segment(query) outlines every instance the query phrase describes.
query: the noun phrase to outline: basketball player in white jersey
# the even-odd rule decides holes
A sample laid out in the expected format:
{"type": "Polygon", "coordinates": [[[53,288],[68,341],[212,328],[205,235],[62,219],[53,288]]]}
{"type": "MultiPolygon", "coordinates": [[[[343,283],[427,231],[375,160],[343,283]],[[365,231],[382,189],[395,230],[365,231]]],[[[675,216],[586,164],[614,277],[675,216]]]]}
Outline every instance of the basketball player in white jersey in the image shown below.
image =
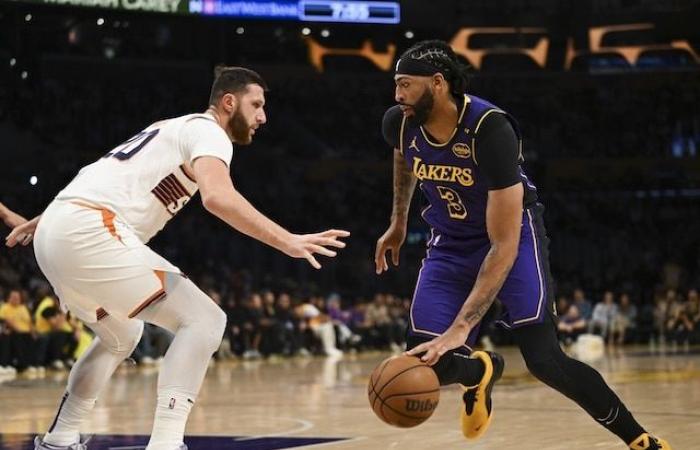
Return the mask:
{"type": "Polygon", "coordinates": [[[234,189],[229,170],[234,143],[241,145],[249,144],[257,129],[267,121],[264,110],[266,84],[257,73],[243,67],[218,68],[207,111],[154,123],[81,171],[40,216],[14,229],[7,239],[7,246],[29,243],[33,234],[37,261],[63,304],[95,332],[96,339],[71,370],[66,391],[48,433],[35,439],[36,450],[85,450],[87,441],[79,433],[81,426],[90,413],[100,392],[118,365],[129,356],[139,341],[145,321],[170,330],[175,336],[162,364],[159,376],[155,420],[147,450],[186,450],[183,440],[186,421],[200,388],[211,356],[218,347],[225,329],[226,317],[222,310],[175,267],[145,245],[199,190],[205,208],[234,228],[293,257],[307,259],[314,268],[321,268],[314,254],[332,257],[337,253],[326,247],[345,247],[339,238],[349,236],[347,231],[331,230],[317,234],[297,235],[289,232],[261,214],[234,189]]]}

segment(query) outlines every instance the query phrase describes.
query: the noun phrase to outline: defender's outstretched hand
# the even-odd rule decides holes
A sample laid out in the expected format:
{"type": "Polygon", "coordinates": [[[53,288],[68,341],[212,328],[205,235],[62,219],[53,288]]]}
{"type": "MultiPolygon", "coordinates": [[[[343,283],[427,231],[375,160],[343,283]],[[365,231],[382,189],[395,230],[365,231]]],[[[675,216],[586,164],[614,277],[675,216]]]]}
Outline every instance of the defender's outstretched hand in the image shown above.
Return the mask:
{"type": "Polygon", "coordinates": [[[295,258],[305,258],[315,269],[320,269],[321,265],[313,255],[318,254],[330,257],[334,257],[338,253],[326,247],[344,248],[347,245],[338,238],[350,237],[350,232],[343,230],[338,230],[332,229],[320,233],[299,235],[294,234],[283,250],[285,254],[295,258]]]}
{"type": "Polygon", "coordinates": [[[39,216],[29,221],[27,221],[15,227],[6,238],[6,246],[11,248],[15,246],[19,243],[20,245],[25,246],[32,242],[34,232],[35,232],[40,216],[39,216]]]}
{"type": "Polygon", "coordinates": [[[404,242],[406,237],[406,227],[392,222],[392,223],[386,232],[377,241],[375,253],[375,259],[376,273],[379,274],[388,270],[388,265],[386,259],[386,252],[390,249],[392,261],[395,266],[399,266],[400,249],[404,242]]]}

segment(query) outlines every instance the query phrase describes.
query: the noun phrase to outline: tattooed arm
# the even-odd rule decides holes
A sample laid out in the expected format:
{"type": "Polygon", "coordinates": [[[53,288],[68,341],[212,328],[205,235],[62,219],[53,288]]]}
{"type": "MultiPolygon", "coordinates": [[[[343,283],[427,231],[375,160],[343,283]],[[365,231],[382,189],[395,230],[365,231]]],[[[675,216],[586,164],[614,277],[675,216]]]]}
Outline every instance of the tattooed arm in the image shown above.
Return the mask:
{"type": "Polygon", "coordinates": [[[393,163],[393,204],[390,227],[378,241],[375,253],[375,259],[376,273],[380,274],[384,271],[388,270],[388,265],[386,259],[386,251],[390,249],[392,257],[392,261],[395,266],[399,266],[399,259],[400,249],[406,237],[406,233],[408,214],[412,197],[414,192],[417,180],[407,166],[402,155],[398,149],[395,149],[393,163]]]}
{"type": "Polygon", "coordinates": [[[401,221],[405,226],[411,201],[417,181],[406,164],[403,155],[395,148],[393,162],[393,197],[392,222],[401,221]]]}
{"type": "Polygon", "coordinates": [[[510,271],[517,256],[522,218],[523,190],[522,182],[507,188],[489,191],[486,218],[487,229],[491,243],[491,247],[481,266],[474,286],[460,311],[454,323],[458,325],[466,326],[470,329],[480,321],[489,309],[510,271]]]}
{"type": "Polygon", "coordinates": [[[482,264],[474,286],[453,323],[442,335],[428,342],[418,345],[406,353],[410,355],[422,355],[421,359],[431,365],[436,363],[445,353],[464,344],[471,330],[484,316],[504,282],[517,256],[522,218],[523,190],[522,182],[503,189],[489,191],[486,218],[487,229],[491,243],[491,248],[482,264]]]}

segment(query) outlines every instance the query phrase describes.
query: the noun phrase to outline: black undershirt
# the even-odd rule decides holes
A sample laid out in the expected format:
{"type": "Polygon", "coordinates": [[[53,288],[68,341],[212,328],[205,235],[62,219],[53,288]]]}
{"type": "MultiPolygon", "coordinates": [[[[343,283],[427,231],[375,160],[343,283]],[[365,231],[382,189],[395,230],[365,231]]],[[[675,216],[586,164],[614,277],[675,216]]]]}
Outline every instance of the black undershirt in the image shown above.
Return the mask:
{"type": "MultiPolygon", "coordinates": [[[[489,190],[494,190],[506,188],[522,182],[520,175],[519,142],[512,125],[504,113],[491,113],[484,119],[475,138],[474,154],[479,167],[486,180],[489,190]]],[[[387,143],[395,148],[399,148],[401,123],[403,118],[403,114],[398,105],[388,109],[383,118],[382,129],[383,135],[387,143]]]]}

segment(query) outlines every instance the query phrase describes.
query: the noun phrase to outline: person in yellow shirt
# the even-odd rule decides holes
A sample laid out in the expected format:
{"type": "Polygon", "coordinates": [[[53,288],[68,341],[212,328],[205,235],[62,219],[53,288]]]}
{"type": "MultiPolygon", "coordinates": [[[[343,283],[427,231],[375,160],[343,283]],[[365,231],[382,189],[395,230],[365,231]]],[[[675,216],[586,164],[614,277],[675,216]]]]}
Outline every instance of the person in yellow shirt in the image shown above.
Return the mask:
{"type": "Polygon", "coordinates": [[[40,288],[38,295],[41,299],[34,313],[34,320],[37,337],[36,356],[38,365],[51,367],[60,370],[64,368],[64,355],[67,342],[66,341],[71,339],[73,331],[69,323],[65,320],[65,316],[60,310],[59,304],[57,300],[49,294],[48,287],[40,288]]]}
{"type": "Polygon", "coordinates": [[[15,361],[15,365],[19,371],[27,369],[31,372],[36,372],[37,368],[34,365],[35,356],[32,348],[34,339],[34,330],[30,313],[28,308],[23,303],[23,297],[21,291],[14,289],[9,291],[5,303],[0,306],[0,320],[4,321],[6,327],[9,332],[9,338],[11,350],[11,360],[15,361]]]}

